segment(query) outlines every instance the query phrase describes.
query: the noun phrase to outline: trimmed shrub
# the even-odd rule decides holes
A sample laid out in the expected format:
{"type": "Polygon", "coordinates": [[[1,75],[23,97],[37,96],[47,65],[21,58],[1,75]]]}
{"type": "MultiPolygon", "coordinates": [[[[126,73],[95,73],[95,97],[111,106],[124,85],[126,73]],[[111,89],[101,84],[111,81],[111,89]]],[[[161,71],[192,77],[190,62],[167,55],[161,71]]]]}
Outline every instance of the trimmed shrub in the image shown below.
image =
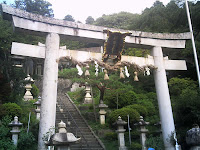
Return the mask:
{"type": "Polygon", "coordinates": [[[6,103],[2,105],[1,104],[0,111],[0,117],[2,117],[8,115],[12,116],[12,119],[15,115],[16,116],[20,117],[22,113],[22,110],[20,106],[15,103],[6,103]]]}
{"type": "Polygon", "coordinates": [[[134,109],[138,111],[141,116],[145,117],[147,114],[148,113],[146,108],[143,106],[138,104],[135,104],[131,105],[125,107],[127,108],[134,109]]]}
{"type": "MultiPolygon", "coordinates": [[[[137,99],[137,94],[135,92],[131,91],[127,91],[127,89],[121,89],[119,90],[118,91],[118,107],[121,108],[125,106],[130,105],[135,103],[137,99]]],[[[109,107],[110,108],[117,108],[117,94],[113,94],[113,92],[106,92],[105,97],[104,95],[104,100],[109,107]]]]}
{"type": "Polygon", "coordinates": [[[123,119],[121,120],[127,121],[127,115],[129,115],[130,119],[130,124],[134,124],[133,123],[138,121],[140,116],[140,115],[135,109],[127,108],[120,108],[122,109],[118,109],[111,112],[108,117],[108,121],[110,124],[111,125],[115,122],[116,122],[119,116],[123,119]]]}

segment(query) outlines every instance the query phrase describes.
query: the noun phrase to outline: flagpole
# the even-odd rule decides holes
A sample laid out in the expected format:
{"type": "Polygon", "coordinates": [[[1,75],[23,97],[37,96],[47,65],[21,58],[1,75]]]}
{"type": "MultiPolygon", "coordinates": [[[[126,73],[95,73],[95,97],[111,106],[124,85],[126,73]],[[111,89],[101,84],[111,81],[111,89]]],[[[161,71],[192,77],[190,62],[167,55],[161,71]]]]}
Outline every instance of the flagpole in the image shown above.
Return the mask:
{"type": "Polygon", "coordinates": [[[199,67],[198,60],[197,56],[195,43],[194,38],[192,27],[190,15],[188,4],[187,0],[185,0],[186,9],[188,21],[190,31],[192,34],[192,40],[191,38],[192,42],[194,56],[196,67],[197,74],[199,86],[200,89],[200,78],[199,67]]]}

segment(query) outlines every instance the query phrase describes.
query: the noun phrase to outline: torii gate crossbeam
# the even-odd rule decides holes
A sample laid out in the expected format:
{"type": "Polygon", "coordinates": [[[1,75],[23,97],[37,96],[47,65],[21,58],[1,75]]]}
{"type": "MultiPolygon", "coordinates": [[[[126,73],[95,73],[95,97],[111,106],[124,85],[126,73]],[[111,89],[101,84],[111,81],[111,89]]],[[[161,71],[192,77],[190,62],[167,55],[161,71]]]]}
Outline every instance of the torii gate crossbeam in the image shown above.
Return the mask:
{"type": "MultiPolygon", "coordinates": [[[[25,51],[25,48],[22,52],[23,47],[14,47],[18,44],[13,43],[12,50],[12,54],[21,55],[34,57],[45,58],[43,81],[43,88],[42,95],[40,125],[39,129],[38,150],[45,150],[45,145],[42,138],[48,131],[51,127],[55,127],[55,120],[57,92],[58,68],[58,61],[61,56],[68,56],[67,52],[60,50],[59,45],[60,41],[60,37],[71,37],[81,39],[85,39],[89,42],[98,43],[103,43],[106,39],[106,34],[102,32],[105,28],[96,26],[82,24],[76,23],[44,17],[9,7],[9,6],[2,4],[3,12],[3,17],[12,20],[16,30],[22,30],[35,33],[41,35],[46,35],[46,40],[45,47],[36,47],[28,45],[29,50],[25,51]],[[31,47],[36,48],[34,53],[32,51],[31,47]]],[[[169,34],[151,33],[136,31],[130,31],[132,35],[126,37],[125,41],[129,46],[136,47],[148,48],[152,50],[152,57],[147,58],[139,58],[127,56],[122,56],[122,60],[124,59],[132,62],[137,61],[138,65],[153,64],[156,69],[154,69],[154,77],[156,90],[162,127],[165,150],[175,150],[175,146],[170,143],[168,139],[171,133],[175,131],[174,123],[169,92],[165,70],[186,70],[186,65],[185,61],[181,61],[169,60],[163,57],[162,48],[185,48],[185,39],[191,39],[191,33],[169,34]]],[[[99,58],[100,54],[95,54],[90,56],[99,58]]],[[[111,29],[109,30],[124,31],[119,29],[111,29]]],[[[76,57],[80,57],[80,53],[76,53],[76,57]]]]}

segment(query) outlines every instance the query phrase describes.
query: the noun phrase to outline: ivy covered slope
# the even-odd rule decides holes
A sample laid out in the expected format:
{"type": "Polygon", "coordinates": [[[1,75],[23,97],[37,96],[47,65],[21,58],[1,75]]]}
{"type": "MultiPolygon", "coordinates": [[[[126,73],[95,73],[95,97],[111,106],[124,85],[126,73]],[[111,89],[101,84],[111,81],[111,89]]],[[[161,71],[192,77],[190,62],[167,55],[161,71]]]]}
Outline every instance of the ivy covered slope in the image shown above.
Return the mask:
{"type": "MultiPolygon", "coordinates": [[[[140,73],[138,77],[140,81],[135,83],[133,71],[130,70],[130,78],[120,79],[120,71],[114,72],[109,72],[109,80],[104,80],[104,73],[100,71],[99,75],[95,77],[95,68],[91,65],[89,70],[90,74],[89,79],[84,76],[85,75],[79,76],[76,68],[64,69],[59,72],[59,77],[71,79],[73,82],[77,82],[84,85],[86,82],[92,86],[93,93],[95,106],[89,106],[88,114],[92,111],[91,107],[98,107],[100,97],[99,90],[97,87],[101,82],[106,88],[104,96],[104,103],[108,105],[106,124],[105,126],[99,126],[97,122],[95,129],[97,133],[99,133],[101,128],[105,129],[109,127],[111,130],[108,135],[104,133],[103,139],[105,143],[109,141],[109,136],[117,136],[114,133],[115,127],[113,124],[117,119],[120,114],[123,120],[127,121],[127,115],[131,116],[130,117],[130,124],[133,129],[135,129],[134,136],[134,141],[137,141],[139,145],[139,134],[133,126],[134,123],[138,122],[140,116],[144,117],[146,121],[150,121],[153,124],[159,122],[159,117],[156,99],[156,97],[153,80],[153,76],[143,76],[143,72],[140,73]]],[[[73,92],[69,92],[69,94],[74,101],[80,106],[83,102],[85,94],[83,90],[73,92]]],[[[91,125],[94,126],[94,117],[89,117],[85,117],[88,118],[91,125]]],[[[98,113],[98,108],[95,113],[99,114],[98,113]]],[[[85,72],[85,68],[83,68],[83,72],[85,72]]],[[[117,139],[116,137],[112,140],[117,139]]],[[[101,70],[101,68],[98,69],[101,70]]]]}

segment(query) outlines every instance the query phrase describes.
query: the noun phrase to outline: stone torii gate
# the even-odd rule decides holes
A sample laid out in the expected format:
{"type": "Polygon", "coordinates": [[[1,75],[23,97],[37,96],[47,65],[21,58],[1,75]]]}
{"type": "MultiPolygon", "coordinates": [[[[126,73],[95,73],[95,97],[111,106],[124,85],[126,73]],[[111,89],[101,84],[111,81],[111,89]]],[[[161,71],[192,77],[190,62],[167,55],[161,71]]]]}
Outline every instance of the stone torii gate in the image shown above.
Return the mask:
{"type": "MultiPolygon", "coordinates": [[[[12,42],[11,54],[40,58],[45,58],[43,80],[43,86],[41,106],[41,113],[39,129],[38,150],[45,150],[45,145],[42,137],[48,132],[51,127],[55,127],[56,104],[57,94],[58,66],[59,59],[62,57],[70,56],[80,61],[84,61],[91,58],[96,59],[100,61],[102,58],[102,53],[96,53],[70,50],[66,50],[59,47],[60,38],[68,39],[85,40],[92,43],[98,43],[103,44],[106,39],[106,33],[103,32],[104,28],[96,26],[88,25],[49,18],[12,8],[6,5],[2,4],[4,19],[8,19],[13,21],[13,25],[16,31],[21,31],[46,36],[46,41],[45,46],[38,46],[12,42]]],[[[125,41],[128,46],[133,47],[138,47],[151,49],[152,56],[147,58],[128,56],[122,56],[121,61],[126,61],[138,64],[139,66],[152,65],[155,67],[154,74],[155,85],[156,89],[163,135],[165,150],[175,150],[175,147],[168,140],[170,136],[175,129],[171,105],[169,92],[166,75],[166,70],[187,70],[185,60],[168,60],[168,58],[163,56],[162,48],[185,48],[185,43],[186,39],[191,39],[191,34],[189,33],[172,34],[150,33],[138,31],[128,31],[132,33],[132,35],[126,37],[125,41]]],[[[123,31],[125,30],[109,29],[115,31],[123,31]]]]}

